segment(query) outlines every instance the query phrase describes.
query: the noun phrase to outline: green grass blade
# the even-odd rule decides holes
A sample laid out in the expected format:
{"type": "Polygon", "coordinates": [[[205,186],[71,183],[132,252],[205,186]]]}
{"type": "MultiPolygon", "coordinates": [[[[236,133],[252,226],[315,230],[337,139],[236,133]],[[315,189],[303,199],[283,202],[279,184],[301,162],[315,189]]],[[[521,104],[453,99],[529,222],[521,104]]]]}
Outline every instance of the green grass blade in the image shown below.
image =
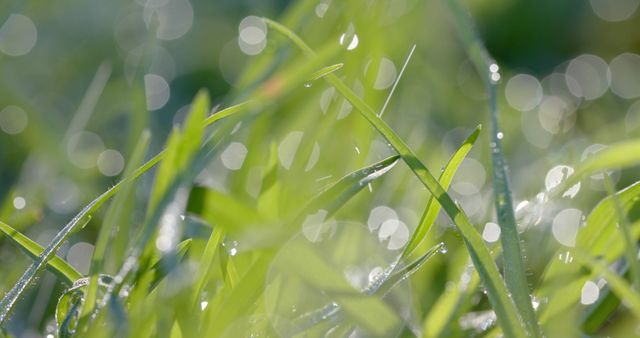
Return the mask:
{"type": "Polygon", "coordinates": [[[185,258],[188,251],[191,247],[192,243],[192,239],[187,239],[177,244],[176,249],[175,257],[169,255],[165,255],[161,257],[151,266],[151,270],[155,271],[154,277],[149,286],[150,290],[154,289],[171,271],[170,269],[175,267],[175,265],[171,265],[170,261],[174,259],[181,261],[185,258]]]}
{"type": "MultiPolygon", "coordinates": [[[[120,192],[114,199],[111,205],[107,210],[104,221],[100,229],[93,254],[90,267],[90,280],[81,313],[81,321],[80,326],[84,325],[85,316],[91,313],[95,306],[96,296],[98,289],[98,275],[103,269],[106,252],[113,235],[113,229],[120,217],[130,196],[133,185],[133,181],[125,181],[120,192]]],[[[143,159],[149,144],[150,136],[150,132],[143,132],[128,162],[124,177],[130,177],[134,170],[139,166],[143,159]]],[[[121,232],[128,232],[128,228],[118,230],[121,232]]],[[[127,236],[122,236],[119,236],[123,240],[127,240],[127,236]]]]}
{"type": "MultiPolygon", "coordinates": [[[[0,302],[0,325],[5,322],[18,300],[24,293],[28,287],[34,280],[38,274],[55,255],[60,246],[63,244],[72,233],[82,228],[85,220],[105,202],[120,190],[124,181],[129,180],[134,180],[143,174],[163,159],[166,152],[162,151],[136,170],[131,176],[124,179],[106,191],[88,204],[56,235],[48,246],[43,251],[38,258],[23,274],[8,293],[3,298],[0,302]]],[[[205,124],[210,124],[230,115],[244,111],[249,105],[245,104],[238,105],[229,107],[205,120],[205,124]]]]}
{"type": "Polygon", "coordinates": [[[618,222],[618,228],[624,240],[625,257],[629,266],[630,274],[633,282],[632,284],[636,290],[640,290],[640,268],[638,258],[638,248],[636,242],[633,238],[631,231],[629,222],[624,212],[622,204],[618,199],[617,195],[615,194],[614,185],[610,177],[607,173],[604,173],[604,182],[607,193],[611,196],[618,222]]]}
{"type": "MultiPolygon", "coordinates": [[[[603,199],[591,212],[586,219],[585,225],[581,227],[577,235],[575,247],[594,257],[601,257],[609,263],[613,262],[624,254],[624,246],[620,245],[624,240],[616,225],[618,220],[612,195],[603,199]]],[[[575,264],[567,264],[565,260],[555,259],[546,267],[540,286],[536,290],[537,298],[549,298],[548,302],[539,310],[540,320],[543,324],[563,312],[580,299],[580,288],[589,277],[575,264]]],[[[632,230],[632,238],[637,240],[640,236],[640,224],[636,210],[640,207],[640,181],[614,194],[616,199],[621,206],[623,213],[632,224],[628,227],[632,230]]],[[[558,255],[562,254],[567,259],[566,248],[558,251],[558,255]]]]}
{"type": "Polygon", "coordinates": [[[309,81],[314,81],[322,78],[329,74],[330,74],[342,68],[344,65],[343,63],[339,63],[329,66],[325,67],[311,74],[309,81]]]}
{"type": "Polygon", "coordinates": [[[402,66],[398,75],[394,81],[392,86],[388,94],[378,115],[380,118],[383,115],[396,89],[398,84],[404,73],[407,67],[409,62],[411,59],[416,48],[415,43],[411,48],[402,66]]]}
{"type": "Polygon", "coordinates": [[[458,255],[454,260],[463,264],[457,264],[460,271],[456,274],[458,282],[454,287],[446,288],[432,307],[423,322],[424,338],[441,337],[446,337],[451,335],[448,329],[450,330],[452,322],[457,321],[456,315],[462,311],[470,303],[470,299],[475,293],[480,281],[478,274],[470,268],[466,255],[458,255]]]}
{"type": "MultiPolygon", "coordinates": [[[[430,196],[425,210],[418,226],[412,235],[408,243],[403,252],[402,257],[410,257],[413,252],[426,237],[441,209],[441,205],[436,201],[433,196],[430,196]]],[[[448,189],[458,168],[475,143],[481,130],[481,126],[478,126],[474,132],[470,135],[450,158],[439,178],[439,183],[444,189],[448,189]]]]}
{"type": "Polygon", "coordinates": [[[620,142],[612,145],[594,154],[579,165],[577,165],[573,174],[550,192],[552,196],[558,195],[565,191],[577,183],[585,177],[597,172],[610,169],[622,169],[640,164],[640,138],[628,141],[620,142]]]}
{"type": "Polygon", "coordinates": [[[577,261],[591,270],[596,274],[602,275],[607,281],[612,291],[617,294],[619,298],[624,299],[624,304],[626,304],[637,319],[640,320],[640,296],[633,289],[623,278],[609,270],[609,268],[605,265],[584,252],[577,250],[574,253],[577,261]]]}
{"type": "Polygon", "coordinates": [[[199,268],[194,279],[194,286],[192,297],[192,307],[197,312],[200,308],[200,297],[212,272],[213,264],[218,248],[222,245],[224,237],[224,231],[217,225],[212,231],[199,262],[199,268]]]}
{"type": "Polygon", "coordinates": [[[476,32],[472,24],[472,19],[462,6],[458,0],[447,0],[468,55],[484,81],[489,95],[489,101],[491,128],[491,152],[494,193],[497,217],[501,230],[500,240],[503,248],[504,270],[504,276],[507,287],[511,293],[530,334],[537,338],[543,335],[538,324],[538,319],[532,306],[530,292],[525,271],[521,246],[513,207],[506,162],[503,154],[502,139],[504,134],[500,131],[497,102],[497,88],[499,76],[497,64],[490,56],[476,32]]]}
{"type": "MultiPolygon", "coordinates": [[[[417,157],[404,141],[394,133],[392,129],[382,120],[378,117],[374,110],[361,98],[333,74],[329,74],[326,78],[362,115],[376,129],[380,132],[422,183],[435,197],[454,222],[462,234],[470,254],[487,290],[489,298],[505,334],[511,337],[525,337],[526,334],[518,316],[518,312],[510,296],[495,264],[479,233],[469,221],[464,213],[442,187],[426,167],[417,157]]],[[[314,58],[314,52],[294,33],[287,28],[278,23],[268,19],[264,19],[268,26],[290,38],[308,57],[314,58]]]]}
{"type": "MultiPolygon", "coordinates": [[[[407,279],[429,260],[431,258],[438,253],[442,252],[446,248],[444,243],[440,243],[429,249],[429,250],[412,262],[399,269],[394,269],[393,273],[383,280],[379,287],[374,286],[375,293],[382,295],[384,295],[390,291],[393,287],[403,280],[407,279]]],[[[379,283],[373,283],[374,285],[379,283]]]]}
{"type": "MultiPolygon", "coordinates": [[[[2,221],[0,221],[0,230],[6,235],[21,249],[32,259],[36,260],[38,257],[44,250],[40,245],[2,221]]],[[[58,256],[54,256],[48,263],[48,268],[64,281],[70,284],[83,277],[75,268],[58,256]]]]}
{"type": "MultiPolygon", "coordinates": [[[[600,291],[598,300],[586,309],[581,318],[581,327],[584,332],[592,335],[596,333],[600,328],[604,326],[614,312],[619,308],[621,301],[619,297],[612,291],[610,287],[605,285],[600,291]]],[[[617,273],[624,278],[628,278],[629,273],[628,268],[628,264],[619,268],[617,273]]]]}
{"type": "Polygon", "coordinates": [[[394,167],[399,160],[399,156],[395,155],[378,162],[370,166],[358,170],[346,175],[326,189],[314,197],[298,216],[296,224],[300,222],[308,215],[313,214],[322,209],[327,211],[326,218],[332,215],[350,199],[372,181],[382,176],[394,167]]]}
{"type": "Polygon", "coordinates": [[[192,188],[187,211],[198,215],[211,224],[217,227],[222,227],[226,233],[239,234],[248,228],[253,225],[266,223],[268,220],[255,210],[255,208],[232,196],[215,190],[210,188],[196,186],[192,188]]]}
{"type": "Polygon", "coordinates": [[[280,260],[276,260],[277,264],[282,264],[282,268],[295,274],[306,284],[326,294],[340,306],[341,311],[374,336],[384,336],[400,324],[400,319],[389,306],[376,297],[371,297],[356,290],[345,278],[342,272],[332,268],[319,251],[303,242],[295,242],[291,243],[292,254],[282,255],[280,260]]]}
{"type": "Polygon", "coordinates": [[[228,296],[216,307],[213,300],[210,301],[205,313],[205,318],[203,322],[204,328],[202,332],[206,332],[211,337],[219,337],[222,332],[238,318],[242,313],[255,304],[255,300],[263,293],[265,280],[271,258],[269,254],[265,254],[259,256],[255,262],[251,264],[247,272],[233,290],[226,289],[228,296]]]}

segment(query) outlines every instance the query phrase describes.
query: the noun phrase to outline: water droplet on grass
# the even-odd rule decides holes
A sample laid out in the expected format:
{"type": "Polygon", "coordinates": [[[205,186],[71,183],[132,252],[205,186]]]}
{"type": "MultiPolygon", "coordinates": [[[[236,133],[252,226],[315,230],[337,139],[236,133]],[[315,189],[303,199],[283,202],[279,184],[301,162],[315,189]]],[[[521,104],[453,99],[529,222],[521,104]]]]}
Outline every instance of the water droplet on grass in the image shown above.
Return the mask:
{"type": "Polygon", "coordinates": [[[438,251],[440,254],[444,254],[448,253],[448,248],[444,242],[442,242],[438,245],[440,245],[440,249],[439,247],[438,251]]]}
{"type": "MultiPolygon", "coordinates": [[[[558,165],[549,170],[545,178],[545,185],[547,192],[552,190],[566,180],[570,176],[574,173],[574,169],[572,167],[565,165],[558,165]]],[[[580,181],[573,186],[568,189],[563,193],[562,197],[574,198],[580,190],[581,185],[580,181]]]]}

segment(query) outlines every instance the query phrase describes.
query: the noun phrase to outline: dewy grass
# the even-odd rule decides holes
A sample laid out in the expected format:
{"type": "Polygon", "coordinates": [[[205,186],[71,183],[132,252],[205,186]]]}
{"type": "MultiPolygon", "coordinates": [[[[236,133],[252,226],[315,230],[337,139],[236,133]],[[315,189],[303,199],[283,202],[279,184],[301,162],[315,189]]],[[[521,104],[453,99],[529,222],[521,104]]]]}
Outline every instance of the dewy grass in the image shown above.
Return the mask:
{"type": "MultiPolygon", "coordinates": [[[[14,243],[33,259],[35,260],[44,250],[41,246],[7,224],[0,221],[0,231],[10,238],[14,243]]],[[[64,280],[70,285],[78,279],[82,278],[82,275],[71,265],[59,257],[55,256],[48,262],[48,266],[53,272],[64,280]]]]}
{"type": "Polygon", "coordinates": [[[465,11],[458,0],[447,0],[468,55],[484,82],[488,93],[491,125],[491,152],[494,194],[498,221],[501,231],[500,236],[503,252],[503,267],[506,284],[530,334],[535,337],[541,337],[542,333],[533,306],[524,266],[523,257],[512,201],[511,193],[505,159],[503,153],[502,140],[504,135],[499,126],[497,99],[497,87],[499,79],[498,66],[492,59],[474,29],[472,25],[470,16],[465,11]]]}
{"type": "MultiPolygon", "coordinates": [[[[464,8],[455,0],[448,1],[464,45],[487,87],[489,102],[493,188],[503,244],[483,239],[475,228],[489,217],[483,210],[468,217],[463,208],[446,192],[450,186],[459,195],[458,174],[480,134],[480,128],[470,130],[457,150],[447,154],[452,139],[435,140],[450,123],[471,129],[479,117],[456,113],[479,104],[446,97],[458,91],[437,92],[452,78],[449,70],[428,69],[413,40],[424,41],[423,35],[395,34],[381,18],[401,15],[387,8],[394,2],[370,2],[364,23],[355,2],[303,0],[291,4],[278,21],[250,19],[267,35],[265,49],[245,67],[222,105],[245,101],[206,117],[209,103],[205,94],[198,95],[183,127],[175,127],[162,152],[140,166],[151,144],[144,91],[140,76],[149,69],[137,65],[133,83],[125,84],[106,62],[99,66],[65,137],[90,128],[93,108],[111,110],[109,99],[131,88],[135,105],[126,152],[130,154],[122,181],[87,205],[44,249],[26,236],[40,228],[27,228],[42,213],[47,218],[42,227],[53,223],[45,204],[30,196],[33,185],[19,183],[9,195],[24,197],[32,210],[18,211],[10,197],[0,209],[0,230],[34,262],[25,272],[18,264],[4,264],[2,274],[11,277],[24,273],[15,285],[3,280],[1,286],[9,291],[0,304],[1,335],[47,326],[54,314],[58,332],[48,331],[42,335],[105,337],[144,337],[326,336],[504,336],[508,337],[571,336],[565,331],[556,331],[555,323],[581,323],[568,329],[583,335],[610,335],[609,328],[631,333],[639,316],[637,240],[640,236],[640,182],[618,191],[605,173],[606,197],[592,209],[582,199],[596,202],[602,191],[587,192],[593,174],[640,164],[638,139],[614,144],[576,165],[574,174],[545,195],[548,204],[541,224],[527,229],[524,245],[551,244],[550,221],[557,208],[572,208],[589,215],[577,225],[575,245],[542,247],[530,272],[541,273],[540,261],[549,261],[534,289],[538,307],[533,312],[514,220],[502,143],[505,136],[511,141],[515,133],[502,134],[498,124],[498,68],[488,56],[464,8]],[[59,247],[87,223],[91,225],[77,236],[77,242],[94,242],[95,248],[87,277],[76,271],[73,250],[67,253],[68,262],[55,254],[59,247]],[[439,176],[429,170],[407,142],[429,150],[428,159],[449,158],[439,176]],[[414,114],[425,82],[436,100],[430,100],[434,119],[414,114]],[[44,277],[34,297],[25,291],[46,268],[70,289],[50,288],[51,276],[44,277]],[[586,282],[605,283],[594,303],[581,305],[581,290],[586,282]],[[377,60],[393,63],[393,79],[389,76],[384,88],[376,85],[384,67],[377,60]],[[580,198],[562,201],[561,192],[581,181],[580,198]],[[241,147],[243,164],[228,167],[229,151],[241,147]],[[346,233],[345,220],[367,219],[366,225],[352,222],[361,232],[346,233]],[[393,100],[407,113],[382,116],[393,100]],[[295,152],[284,145],[291,134],[301,137],[295,152]],[[58,307],[41,311],[37,305],[58,297],[58,307]],[[449,226],[436,219],[442,208],[455,223],[449,226]],[[139,182],[135,179],[159,165],[152,180],[139,182]],[[345,51],[356,32],[361,45],[345,51]],[[353,106],[371,125],[349,115],[353,106]],[[451,111],[443,122],[437,112],[444,106],[451,111]],[[505,266],[503,279],[495,262],[499,257],[505,266]],[[378,218],[378,211],[393,213],[395,218],[378,218]],[[422,67],[405,72],[410,61],[422,67]],[[389,125],[397,125],[407,133],[395,133],[389,125]],[[97,209],[113,197],[105,213],[97,209]],[[425,137],[425,121],[433,134],[425,137]],[[305,41],[320,46],[312,51],[305,41]],[[447,244],[449,253],[437,256],[447,244]],[[31,310],[26,326],[22,317],[31,310]],[[338,33],[346,43],[337,44],[338,33]],[[19,299],[25,306],[14,306],[19,299]]],[[[36,114],[28,116],[31,132],[20,135],[32,149],[56,154],[49,160],[57,165],[68,163],[58,175],[90,174],[69,165],[64,151],[36,114]]],[[[78,191],[83,194],[109,178],[89,176],[78,191]]],[[[463,207],[470,197],[484,199],[492,188],[478,183],[479,194],[461,196],[463,207]]],[[[635,169],[621,171],[619,185],[629,184],[635,169]]],[[[22,92],[25,108],[36,110],[38,103],[22,92]]],[[[174,90],[181,82],[171,82],[172,104],[185,92],[174,90]]],[[[152,21],[145,41],[156,47],[152,21]]],[[[21,91],[18,87],[1,89],[11,98],[21,91]]],[[[455,55],[444,48],[436,53],[426,48],[427,55],[455,55]]],[[[413,9],[401,16],[417,18],[413,9]]],[[[452,57],[446,64],[459,65],[459,60],[452,57]]],[[[142,64],[152,61],[145,51],[142,64]]]]}
{"type": "MultiPolygon", "coordinates": [[[[57,233],[51,242],[23,274],[18,281],[0,302],[0,325],[5,322],[18,300],[40,272],[53,257],[62,244],[67,240],[72,233],[80,229],[89,216],[121,189],[125,181],[136,179],[164,159],[166,152],[162,151],[133,172],[131,176],[118,183],[99,196],[82,209],[61,231],[57,233]]],[[[277,74],[262,87],[258,91],[254,99],[224,109],[212,115],[204,120],[203,125],[207,126],[223,118],[242,112],[251,110],[267,101],[278,97],[291,88],[293,83],[300,83],[318,65],[336,52],[338,48],[325,48],[320,57],[314,60],[293,65],[284,76],[277,74]]]]}
{"type": "Polygon", "coordinates": [[[624,241],[625,256],[631,275],[632,284],[636,290],[640,290],[640,267],[637,259],[638,255],[638,251],[627,216],[625,212],[622,204],[615,193],[615,187],[608,172],[603,173],[605,188],[612,200],[618,221],[618,227],[624,241]]]}
{"type": "MultiPolygon", "coordinates": [[[[368,121],[380,132],[422,183],[435,197],[460,230],[464,238],[470,254],[488,292],[489,298],[496,312],[498,319],[506,335],[514,337],[524,337],[526,334],[521,324],[520,318],[494,262],[480,235],[457,205],[413,152],[400,137],[398,137],[384,121],[378,117],[374,110],[370,107],[335,75],[329,74],[326,78],[362,115],[368,121]]],[[[280,24],[269,19],[264,19],[268,26],[285,35],[310,58],[315,57],[315,52],[294,33],[280,24]]]]}
{"type": "MultiPolygon", "coordinates": [[[[23,274],[11,290],[5,295],[0,303],[0,324],[5,322],[19,298],[20,298],[42,269],[53,257],[59,248],[68,238],[73,233],[83,226],[88,217],[94,212],[105,202],[120,190],[125,181],[130,180],[134,180],[154,166],[163,159],[166,152],[162,151],[136,170],[135,170],[131,176],[120,182],[109,189],[86,206],[55,236],[51,242],[23,274]]],[[[219,117],[214,118],[218,113],[205,122],[212,123],[216,121],[220,118],[225,117],[232,113],[241,112],[245,107],[244,103],[228,108],[222,111],[219,117]]]]}

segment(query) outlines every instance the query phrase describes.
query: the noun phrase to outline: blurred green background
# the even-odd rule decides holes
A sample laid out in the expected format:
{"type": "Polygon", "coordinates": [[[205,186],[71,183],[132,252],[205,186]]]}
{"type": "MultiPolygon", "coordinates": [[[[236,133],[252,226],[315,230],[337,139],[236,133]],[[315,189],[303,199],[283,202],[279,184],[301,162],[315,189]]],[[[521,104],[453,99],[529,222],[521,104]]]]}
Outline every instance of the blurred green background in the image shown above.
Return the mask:
{"type": "MultiPolygon", "coordinates": [[[[182,122],[188,105],[199,88],[209,89],[214,105],[227,105],[251,94],[258,82],[244,71],[245,67],[263,62],[272,70],[287,64],[298,53],[282,41],[274,41],[255,16],[277,19],[296,10],[304,17],[292,28],[317,50],[328,41],[339,41],[345,48],[336,60],[345,64],[339,75],[374,107],[381,107],[414,43],[416,48],[383,117],[435,173],[478,124],[488,126],[487,99],[479,78],[465,54],[443,1],[392,0],[316,1],[173,0],[91,1],[2,1],[0,10],[0,218],[44,245],[80,208],[116,182],[142,128],[152,130],[152,150],[159,151],[173,124],[182,122]]],[[[471,0],[468,4],[481,36],[501,70],[499,100],[505,145],[520,225],[531,230],[524,235],[529,269],[533,284],[555,248],[572,240],[572,235],[552,228],[558,214],[576,223],[604,196],[602,176],[595,176],[581,186],[575,198],[546,204],[543,211],[537,197],[578,162],[612,143],[640,135],[640,0],[539,0],[471,0]],[[546,241],[550,233],[558,241],[546,241]]],[[[301,203],[293,197],[311,194],[344,174],[392,154],[392,150],[349,105],[323,82],[293,90],[261,117],[244,122],[230,147],[199,178],[200,183],[247,198],[256,195],[255,174],[263,171],[271,142],[285,154],[279,158],[284,173],[281,178],[290,191],[292,208],[301,203]],[[310,156],[298,164],[292,162],[303,135],[311,135],[310,156]],[[326,115],[333,119],[315,130],[326,115]]],[[[397,217],[409,232],[416,226],[428,195],[403,166],[353,200],[337,217],[366,224],[377,217],[397,217]]],[[[487,130],[456,176],[451,191],[489,243],[493,237],[490,222],[495,222],[487,130]]],[[[49,315],[60,287],[52,276],[46,273],[17,311],[11,330],[25,337],[40,336],[50,324],[49,315]]],[[[0,238],[0,294],[8,290],[30,261],[5,239],[0,238]]],[[[98,227],[89,226],[58,252],[82,272],[86,272],[98,227]]],[[[445,264],[440,261],[416,283],[435,278],[420,301],[426,307],[446,284],[445,264]]],[[[461,245],[447,218],[439,218],[440,232],[453,249],[461,245]]],[[[619,189],[637,180],[638,169],[611,172],[619,189]]],[[[143,201],[150,191],[151,178],[147,175],[136,193],[143,201]]],[[[137,219],[144,217],[144,210],[135,210],[137,219]]]]}

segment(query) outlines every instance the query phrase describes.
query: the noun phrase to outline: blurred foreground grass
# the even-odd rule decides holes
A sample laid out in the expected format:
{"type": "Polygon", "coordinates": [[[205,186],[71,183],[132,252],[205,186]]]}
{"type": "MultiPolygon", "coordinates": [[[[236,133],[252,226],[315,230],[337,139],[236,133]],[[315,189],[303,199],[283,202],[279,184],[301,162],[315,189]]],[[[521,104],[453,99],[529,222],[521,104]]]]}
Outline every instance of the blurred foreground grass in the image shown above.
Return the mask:
{"type": "Polygon", "coordinates": [[[0,189],[0,243],[2,336],[165,336],[169,337],[306,336],[621,336],[638,336],[640,269],[637,259],[640,143],[640,70],[637,1],[542,3],[487,1],[470,3],[479,24],[479,37],[464,5],[455,1],[404,1],[190,2],[185,0],[68,4],[3,4],[0,31],[0,189]],[[564,31],[550,36],[553,26],[564,31]]]}

